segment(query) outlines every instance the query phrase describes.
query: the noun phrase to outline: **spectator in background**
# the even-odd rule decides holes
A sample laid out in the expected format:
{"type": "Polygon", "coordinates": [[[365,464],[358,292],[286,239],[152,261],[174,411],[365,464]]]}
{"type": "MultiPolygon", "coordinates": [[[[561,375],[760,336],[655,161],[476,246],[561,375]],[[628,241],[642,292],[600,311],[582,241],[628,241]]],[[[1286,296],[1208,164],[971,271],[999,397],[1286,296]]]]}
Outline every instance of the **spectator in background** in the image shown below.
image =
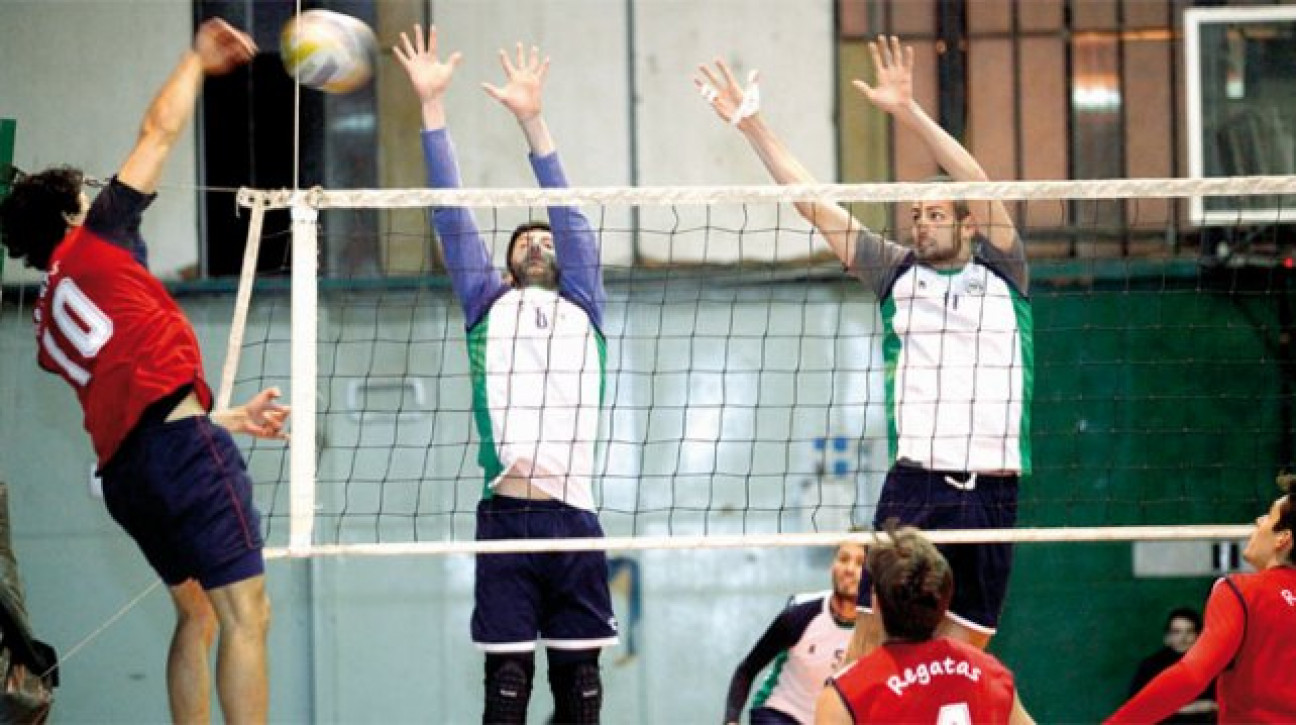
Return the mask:
{"type": "MultiPolygon", "coordinates": [[[[1192,608],[1183,607],[1172,610],[1167,617],[1164,629],[1164,646],[1141,661],[1129,687],[1128,697],[1135,695],[1161,672],[1178,662],[1198,638],[1202,625],[1201,615],[1192,608]]],[[[1215,702],[1215,689],[1213,680],[1198,697],[1162,722],[1167,723],[1215,723],[1218,708],[1215,702]]]]}

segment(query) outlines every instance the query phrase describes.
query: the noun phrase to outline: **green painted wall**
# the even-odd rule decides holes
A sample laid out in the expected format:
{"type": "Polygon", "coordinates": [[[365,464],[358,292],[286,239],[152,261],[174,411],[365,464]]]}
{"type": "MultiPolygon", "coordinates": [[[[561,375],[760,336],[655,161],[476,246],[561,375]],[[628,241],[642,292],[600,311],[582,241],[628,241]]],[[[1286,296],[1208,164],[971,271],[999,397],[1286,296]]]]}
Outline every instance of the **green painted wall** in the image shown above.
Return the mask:
{"type": "MultiPolygon", "coordinates": [[[[1281,382],[1280,309],[1289,302],[1282,273],[1254,270],[1244,275],[1222,274],[1218,278],[1123,280],[1116,289],[1087,283],[1038,285],[1035,296],[1037,374],[1034,425],[1035,475],[1022,486],[1020,524],[1058,526],[1176,523],[1244,523],[1260,513],[1276,495],[1273,476],[1290,455],[1290,424],[1281,418],[1281,382]]],[[[1019,545],[1005,619],[991,648],[1016,670],[1025,702],[1039,722],[1097,722],[1121,704],[1138,660],[1158,647],[1164,616],[1176,605],[1202,606],[1213,578],[1134,579],[1131,544],[1019,545]]]]}

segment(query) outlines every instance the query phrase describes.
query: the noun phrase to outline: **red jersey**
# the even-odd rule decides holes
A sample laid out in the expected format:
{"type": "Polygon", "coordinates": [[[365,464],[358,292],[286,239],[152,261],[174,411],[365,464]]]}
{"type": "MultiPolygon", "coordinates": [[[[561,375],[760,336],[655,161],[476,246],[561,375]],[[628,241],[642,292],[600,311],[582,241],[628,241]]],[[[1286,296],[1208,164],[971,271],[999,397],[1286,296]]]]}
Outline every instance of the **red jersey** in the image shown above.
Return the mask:
{"type": "Polygon", "coordinates": [[[101,467],[106,464],[150,404],[186,385],[192,385],[204,407],[211,406],[211,392],[204,379],[200,349],[194,332],[180,308],[144,264],[142,241],[138,240],[139,215],[152,199],[114,180],[96,199],[83,226],[73,229],[55,250],[33,314],[40,366],[66,379],[73,387],[84,410],[84,425],[91,437],[101,467]]]}
{"type": "Polygon", "coordinates": [[[945,637],[917,643],[888,643],[839,672],[831,682],[841,696],[855,723],[892,722],[959,725],[975,723],[1007,723],[1015,701],[1015,688],[1012,674],[994,657],[968,644],[945,637]]]}
{"type": "Polygon", "coordinates": [[[1219,723],[1296,723],[1296,683],[1290,675],[1296,670],[1296,568],[1278,566],[1253,574],[1234,575],[1217,581],[1208,600],[1202,634],[1181,660],[1154,679],[1106,722],[1111,723],[1140,723],[1160,721],[1191,700],[1216,676],[1219,723]]]}

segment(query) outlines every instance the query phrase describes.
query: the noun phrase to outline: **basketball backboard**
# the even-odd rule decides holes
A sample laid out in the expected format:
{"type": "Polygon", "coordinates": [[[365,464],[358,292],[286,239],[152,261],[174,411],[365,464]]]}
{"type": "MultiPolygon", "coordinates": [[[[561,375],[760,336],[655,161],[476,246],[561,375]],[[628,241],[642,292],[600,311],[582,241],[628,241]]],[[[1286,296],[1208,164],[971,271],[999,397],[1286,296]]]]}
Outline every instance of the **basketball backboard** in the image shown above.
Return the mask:
{"type": "MultiPolygon", "coordinates": [[[[1296,6],[1188,8],[1184,16],[1189,172],[1191,178],[1296,174],[1296,6]]],[[[1296,223],[1296,196],[1193,198],[1190,208],[1192,223],[1210,226],[1218,225],[1296,223]]]]}

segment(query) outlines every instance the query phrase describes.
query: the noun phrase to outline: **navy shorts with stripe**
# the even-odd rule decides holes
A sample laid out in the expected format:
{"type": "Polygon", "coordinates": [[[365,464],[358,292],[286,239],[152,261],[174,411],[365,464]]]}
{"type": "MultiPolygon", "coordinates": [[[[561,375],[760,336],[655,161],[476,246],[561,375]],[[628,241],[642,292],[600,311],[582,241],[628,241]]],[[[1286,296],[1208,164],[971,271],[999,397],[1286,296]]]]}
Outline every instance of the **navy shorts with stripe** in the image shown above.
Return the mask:
{"type": "Polygon", "coordinates": [[[195,578],[208,590],[260,575],[264,572],[260,518],[252,499],[252,484],[243,459],[228,431],[201,414],[166,423],[144,423],[135,429],[103,470],[104,500],[111,515],[138,544],[145,557],[167,585],[174,586],[195,578]]]}
{"type": "MultiPolygon", "coordinates": [[[[575,552],[478,554],[476,558],[475,604],[471,628],[474,644],[488,653],[533,651],[538,637],[545,647],[573,650],[607,647],[617,643],[617,626],[611,604],[606,553],[602,551],[575,552]]],[[[539,501],[497,496],[480,501],[477,512],[477,540],[525,539],[602,538],[603,532],[595,514],[554,500],[539,501]]]]}
{"type": "MultiPolygon", "coordinates": [[[[888,472],[874,519],[874,526],[879,530],[891,519],[926,530],[983,529],[1010,529],[1016,525],[1018,500],[1018,475],[996,476],[978,473],[974,480],[969,473],[936,471],[897,465],[888,472]],[[964,490],[953,484],[966,487],[972,482],[971,490],[964,490]]],[[[976,629],[992,634],[997,628],[1005,599],[1012,563],[1013,549],[1010,543],[938,545],[950,565],[954,576],[954,589],[949,614],[976,629]]],[[[865,570],[860,585],[860,606],[870,606],[871,578],[865,570]]]]}

